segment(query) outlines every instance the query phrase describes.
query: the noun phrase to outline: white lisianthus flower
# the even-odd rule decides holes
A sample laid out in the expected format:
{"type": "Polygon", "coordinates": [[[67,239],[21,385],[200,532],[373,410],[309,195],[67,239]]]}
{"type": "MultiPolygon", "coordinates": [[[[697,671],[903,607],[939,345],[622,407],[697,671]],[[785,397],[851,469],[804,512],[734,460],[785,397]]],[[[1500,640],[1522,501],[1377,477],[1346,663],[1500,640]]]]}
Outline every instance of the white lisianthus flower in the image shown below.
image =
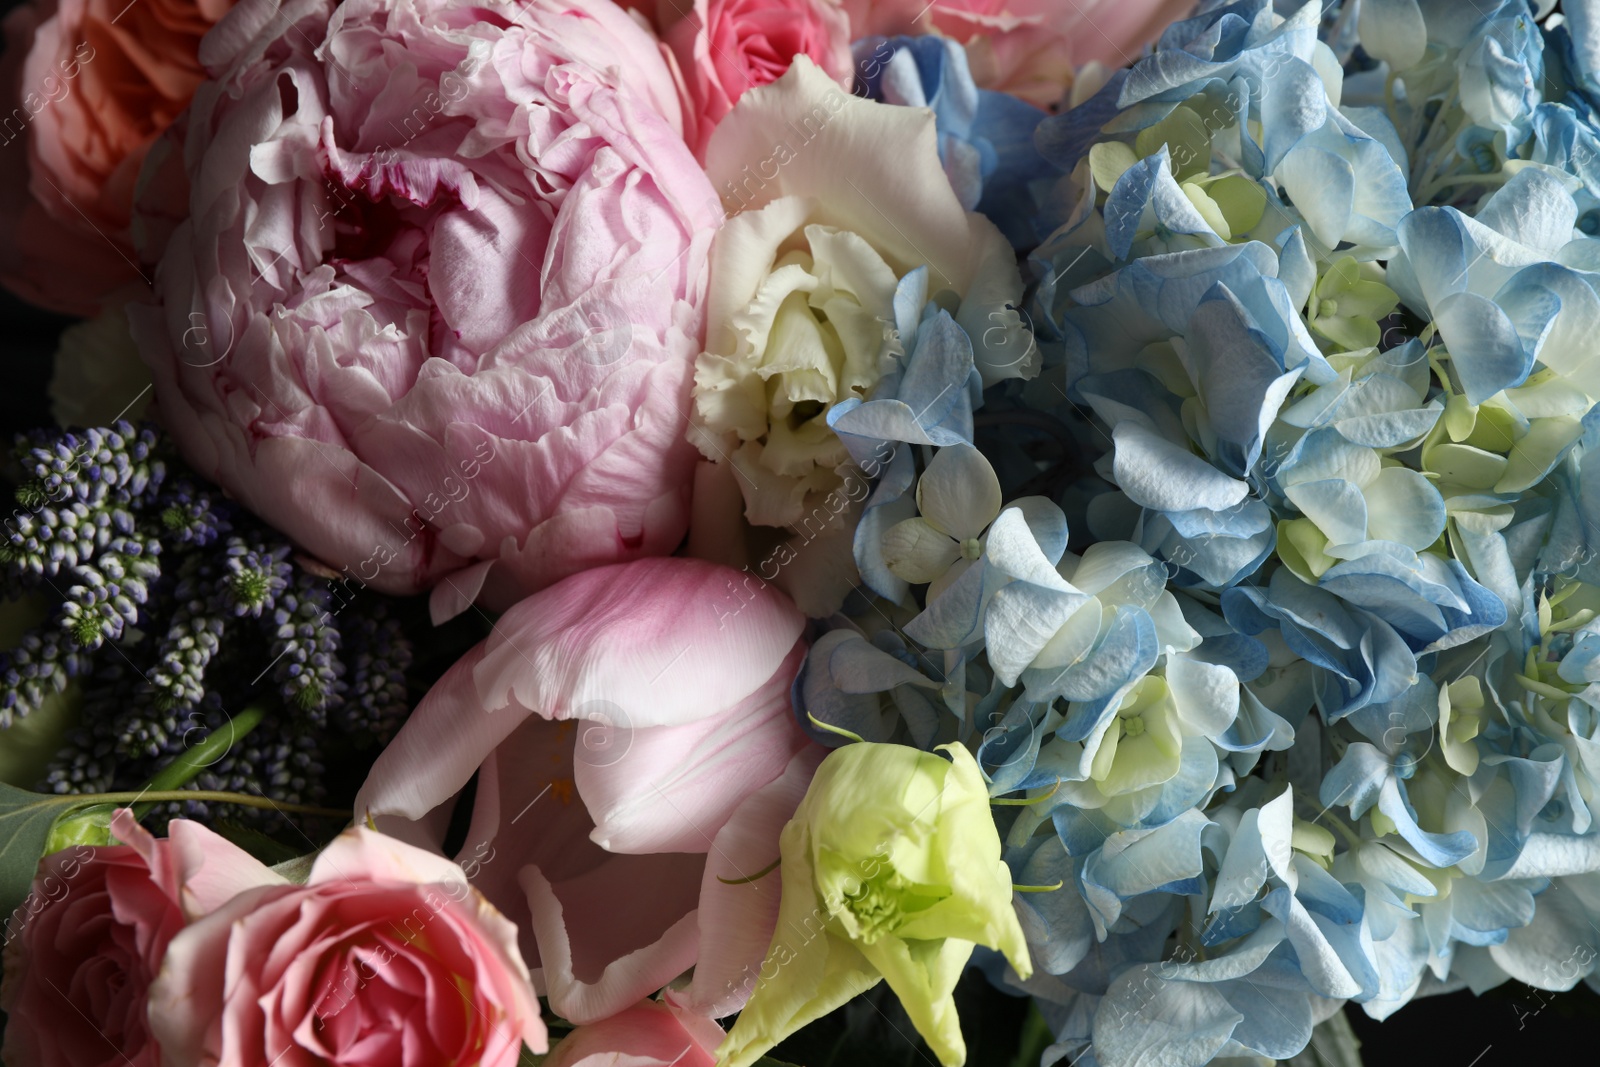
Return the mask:
{"type": "Polygon", "coordinates": [[[906,274],[925,265],[932,300],[949,310],[969,336],[984,384],[1036,374],[1039,356],[1016,310],[1023,288],[1010,244],[987,218],[963,210],[939,163],[934,116],[927,109],[891,106],[854,97],[802,56],[780,80],[746,92],[712,137],[706,167],[729,215],[713,246],[706,350],[697,361],[692,437],[711,461],[733,464],[750,523],[791,527],[811,510],[810,502],[839,488],[850,456],[827,422],[827,412],[847,398],[869,399],[876,384],[907,356],[895,330],[897,285],[906,274]]]}

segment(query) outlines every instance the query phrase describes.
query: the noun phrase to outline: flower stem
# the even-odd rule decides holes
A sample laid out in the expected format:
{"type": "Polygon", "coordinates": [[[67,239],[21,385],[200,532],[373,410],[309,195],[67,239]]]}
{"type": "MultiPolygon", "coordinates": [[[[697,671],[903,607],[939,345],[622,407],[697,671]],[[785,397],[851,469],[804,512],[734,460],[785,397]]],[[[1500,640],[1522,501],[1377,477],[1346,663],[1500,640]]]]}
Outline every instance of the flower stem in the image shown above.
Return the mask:
{"type": "Polygon", "coordinates": [[[64,794],[59,798],[60,802],[83,803],[107,803],[124,805],[139,802],[153,803],[195,801],[233,804],[241,806],[275,810],[287,813],[314,815],[329,817],[350,817],[350,812],[340,809],[277,802],[268,797],[234,792],[191,790],[178,790],[106,793],[102,794],[64,794]]]}

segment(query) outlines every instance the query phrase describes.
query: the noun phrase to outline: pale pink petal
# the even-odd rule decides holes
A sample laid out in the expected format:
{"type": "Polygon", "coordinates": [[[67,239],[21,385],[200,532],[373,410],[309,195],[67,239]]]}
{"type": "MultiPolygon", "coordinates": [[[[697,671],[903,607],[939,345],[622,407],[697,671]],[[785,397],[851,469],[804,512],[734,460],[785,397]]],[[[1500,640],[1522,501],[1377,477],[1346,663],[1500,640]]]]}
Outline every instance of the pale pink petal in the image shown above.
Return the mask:
{"type": "Polygon", "coordinates": [[[491,569],[496,565],[493,561],[480,561],[453,574],[445,575],[432,591],[429,601],[430,617],[434,625],[440,625],[464,611],[479,595],[491,569]]]}
{"type": "Polygon", "coordinates": [[[730,708],[766,683],[786,658],[804,626],[804,618],[788,599],[770,588],[746,589],[741,572],[695,560],[665,557],[586,571],[520,603],[499,620],[472,675],[483,707],[498,708],[514,702],[550,719],[618,717],[632,729],[689,722],[730,708]]]}
{"type": "Polygon", "coordinates": [[[150,988],[150,1029],[162,1049],[164,1065],[214,1063],[221,1067],[239,1067],[240,1060],[223,1061],[220,1057],[225,1020],[218,1017],[213,1001],[219,991],[225,996],[235,992],[240,980],[229,981],[230,947],[228,932],[236,921],[267,908],[282,907],[281,898],[295,892],[294,887],[249,890],[189,925],[170,943],[157,978],[150,988]]]}
{"type": "Polygon", "coordinates": [[[704,859],[696,855],[668,855],[650,856],[611,856],[602,866],[575,879],[552,886],[535,866],[523,868],[520,879],[528,899],[551,1009],[562,1017],[580,1024],[597,1021],[656,991],[695,964],[698,928],[694,905],[704,859]],[[648,894],[638,892],[643,885],[651,887],[648,894]]]}
{"type": "Polygon", "coordinates": [[[472,671],[483,656],[484,648],[481,644],[452,665],[417,706],[400,732],[380,754],[356,798],[354,809],[357,820],[380,815],[401,815],[417,821],[456,794],[499,743],[522,723],[528,713],[522,708],[502,708],[492,714],[481,707],[472,684],[472,671]]]}
{"type": "Polygon", "coordinates": [[[777,921],[781,876],[775,868],[759,878],[752,877],[768,868],[778,859],[778,837],[800,803],[826,750],[813,743],[796,754],[780,777],[750,797],[719,832],[708,858],[700,890],[699,912],[716,920],[702,924],[695,976],[687,988],[672,995],[688,1009],[709,1017],[723,1017],[741,1009],[752,991],[777,921]]]}
{"type": "Polygon", "coordinates": [[[706,852],[730,815],[746,800],[753,785],[776,778],[794,753],[809,743],[794,721],[788,692],[807,650],[800,641],[768,683],[727,712],[684,725],[633,730],[609,724],[583,727],[577,739],[575,766],[577,788],[596,825],[592,839],[606,850],[619,853],[706,852]]]}
{"type": "Polygon", "coordinates": [[[427,884],[465,883],[466,879],[460,867],[447,859],[359,825],[343,832],[318,853],[306,885],[316,885],[328,882],[349,882],[356,879],[377,882],[391,881],[427,884]]]}
{"type": "Polygon", "coordinates": [[[714,1022],[683,1013],[667,1003],[645,1000],[598,1022],[580,1027],[561,1040],[545,1062],[544,1067],[714,1067],[714,1051],[725,1034],[714,1022]]]}
{"type": "Polygon", "coordinates": [[[534,711],[551,720],[582,718],[631,731],[696,720],[723,713],[773,681],[793,651],[805,620],[789,601],[771,588],[747,586],[740,572],[694,560],[663,558],[599,568],[577,575],[525,600],[497,621],[493,635],[450,668],[423,700],[398,736],[379,757],[356,800],[356,815],[401,814],[416,820],[457,792],[493,749],[534,711]]]}
{"type": "Polygon", "coordinates": [[[190,921],[213,910],[243,891],[263,886],[286,885],[287,881],[236,845],[202,825],[190,820],[176,819],[169,822],[167,844],[161,844],[139,825],[132,812],[124,808],[115,813],[110,826],[115,837],[133,847],[149,865],[151,877],[172,900],[177,901],[190,921]]]}
{"type": "Polygon", "coordinates": [[[608,855],[590,840],[593,822],[575,794],[572,760],[577,722],[553,723],[530,717],[486,758],[479,774],[472,816],[458,859],[473,885],[520,929],[523,956],[534,971],[535,985],[543,993],[538,946],[532,935],[528,902],[520,881],[520,871],[530,865],[542,866],[556,880],[575,876],[602,864],[608,855]]]}

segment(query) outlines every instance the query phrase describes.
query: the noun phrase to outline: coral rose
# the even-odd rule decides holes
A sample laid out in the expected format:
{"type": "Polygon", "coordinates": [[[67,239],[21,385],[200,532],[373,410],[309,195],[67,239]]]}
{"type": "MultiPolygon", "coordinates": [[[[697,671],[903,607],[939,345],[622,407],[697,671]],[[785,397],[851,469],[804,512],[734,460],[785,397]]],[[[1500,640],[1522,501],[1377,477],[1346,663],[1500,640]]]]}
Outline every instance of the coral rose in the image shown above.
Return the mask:
{"type": "Polygon", "coordinates": [[[169,237],[157,281],[159,307],[132,309],[135,337],[155,379],[156,408],[189,462],[347,577],[398,594],[437,586],[435,610],[447,616],[478,596],[496,608],[584,567],[673,551],[685,532],[694,451],[683,443],[692,361],[701,337],[707,247],[721,209],[684,142],[676,84],[656,42],[630,15],[605,0],[528,0],[501,13],[440,0],[245,0],[207,37],[201,56],[213,78],[197,92],[181,153],[191,215],[169,237]]]}
{"type": "Polygon", "coordinates": [[[233,0],[46,0],[14,10],[5,21],[6,55],[0,68],[0,198],[0,283],[30,301],[67,313],[91,317],[113,303],[114,291],[143,281],[129,230],[136,179],[149,146],[187,105],[204,76],[197,55],[201,38],[229,8],[233,0]]]}
{"type": "Polygon", "coordinates": [[[249,1067],[314,1063],[337,1067],[390,1067],[401,1064],[452,1064],[458,1067],[516,1067],[524,1042],[537,1053],[548,1047],[540,1010],[515,946],[515,928],[468,885],[462,868],[422,850],[361,827],[347,831],[318,854],[305,885],[266,886],[243,892],[173,937],[160,976],[150,989],[150,1020],[167,1065],[249,1067]]]}
{"type": "Polygon", "coordinates": [[[146,995],[171,941],[188,919],[206,913],[245,889],[284,881],[234,845],[196,823],[173,819],[167,839],[155,840],[124,810],[113,819],[113,833],[128,844],[99,847],[77,845],[44,858],[31,894],[6,925],[6,964],[0,1006],[7,1016],[3,1054],[5,1062],[22,1067],[156,1067],[161,1057],[146,1019],[146,995]]]}

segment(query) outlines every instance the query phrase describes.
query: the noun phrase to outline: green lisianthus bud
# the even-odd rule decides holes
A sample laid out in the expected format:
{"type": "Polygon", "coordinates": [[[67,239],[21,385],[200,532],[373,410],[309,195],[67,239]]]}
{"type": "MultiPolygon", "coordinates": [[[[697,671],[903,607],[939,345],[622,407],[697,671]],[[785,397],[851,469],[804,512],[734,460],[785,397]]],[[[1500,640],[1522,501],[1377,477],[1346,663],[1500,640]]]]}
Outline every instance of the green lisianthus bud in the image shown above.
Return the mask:
{"type": "Polygon", "coordinates": [[[1000,950],[1024,979],[1032,973],[1025,940],[1012,905],[1012,887],[982,776],[973,755],[960,745],[941,746],[950,759],[904,746],[860,742],[835,750],[824,760],[780,841],[782,893],[778,923],[753,995],[718,1052],[719,1067],[748,1067],[786,1036],[886,978],[924,1038],[946,1066],[964,1063],[966,1051],[951,993],[976,944],[1000,950]]]}

